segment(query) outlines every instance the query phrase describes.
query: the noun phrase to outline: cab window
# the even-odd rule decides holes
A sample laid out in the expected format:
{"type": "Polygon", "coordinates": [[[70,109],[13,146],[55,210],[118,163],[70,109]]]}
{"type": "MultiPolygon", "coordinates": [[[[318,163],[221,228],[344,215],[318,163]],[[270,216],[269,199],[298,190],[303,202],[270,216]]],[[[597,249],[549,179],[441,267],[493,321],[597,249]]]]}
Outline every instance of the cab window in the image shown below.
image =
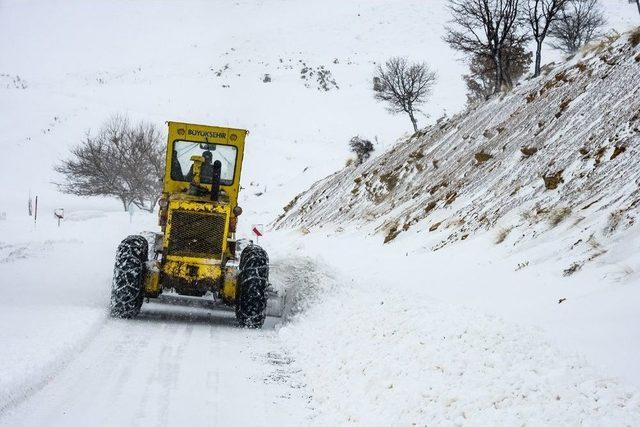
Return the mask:
{"type": "Polygon", "coordinates": [[[211,184],[212,180],[213,163],[217,160],[221,162],[221,185],[232,185],[234,180],[237,152],[237,147],[229,145],[206,143],[181,140],[178,140],[173,142],[173,153],[171,163],[171,178],[176,181],[190,182],[192,178],[193,168],[192,156],[201,156],[205,158],[201,173],[201,182],[204,184],[211,184]]]}

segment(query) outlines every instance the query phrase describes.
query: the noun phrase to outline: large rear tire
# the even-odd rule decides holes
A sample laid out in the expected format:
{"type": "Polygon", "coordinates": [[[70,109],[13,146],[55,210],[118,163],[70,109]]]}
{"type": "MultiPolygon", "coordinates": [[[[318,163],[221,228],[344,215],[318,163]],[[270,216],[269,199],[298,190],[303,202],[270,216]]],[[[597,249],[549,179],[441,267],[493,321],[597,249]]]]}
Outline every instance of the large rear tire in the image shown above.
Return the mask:
{"type": "Polygon", "coordinates": [[[148,242],[143,236],[133,235],[124,239],[117,248],[115,264],[112,285],[110,308],[110,316],[118,318],[135,318],[139,313],[143,302],[144,294],[144,285],[146,270],[146,262],[148,259],[148,242]]]}
{"type": "Polygon", "coordinates": [[[240,258],[238,279],[237,283],[235,307],[236,317],[241,326],[252,328],[262,328],[266,317],[267,301],[267,292],[269,269],[269,260],[266,251],[257,245],[250,245],[243,250],[240,258]]]}

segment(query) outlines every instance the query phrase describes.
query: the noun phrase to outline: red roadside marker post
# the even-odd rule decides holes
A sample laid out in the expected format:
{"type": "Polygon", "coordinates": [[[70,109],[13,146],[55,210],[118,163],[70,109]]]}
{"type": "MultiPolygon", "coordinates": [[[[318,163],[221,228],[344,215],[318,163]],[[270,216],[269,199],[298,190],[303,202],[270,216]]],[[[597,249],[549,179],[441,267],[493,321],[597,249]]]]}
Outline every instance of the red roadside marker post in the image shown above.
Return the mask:
{"type": "Polygon", "coordinates": [[[262,224],[256,224],[252,226],[252,232],[256,237],[256,243],[260,242],[259,241],[259,238],[263,236],[264,234],[264,225],[262,224]]]}

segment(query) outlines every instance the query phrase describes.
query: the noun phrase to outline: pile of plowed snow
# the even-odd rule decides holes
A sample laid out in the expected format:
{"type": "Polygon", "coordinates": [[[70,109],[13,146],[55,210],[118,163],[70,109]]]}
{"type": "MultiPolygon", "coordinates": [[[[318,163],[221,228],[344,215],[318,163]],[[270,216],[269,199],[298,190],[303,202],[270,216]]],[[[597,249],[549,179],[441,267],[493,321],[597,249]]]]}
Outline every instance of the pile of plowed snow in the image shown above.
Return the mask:
{"type": "Polygon", "coordinates": [[[408,301],[406,297],[394,291],[386,293],[379,288],[372,292],[364,290],[341,292],[326,303],[314,307],[305,315],[305,321],[282,328],[280,333],[285,342],[295,349],[292,353],[305,375],[315,403],[319,408],[319,424],[340,424],[351,422],[361,425],[464,425],[522,425],[527,422],[533,425],[632,425],[640,422],[639,396],[614,379],[598,376],[582,359],[561,354],[533,331],[506,323],[498,318],[423,298],[408,301]],[[354,312],[349,304],[350,299],[358,299],[358,309],[354,312]]]}

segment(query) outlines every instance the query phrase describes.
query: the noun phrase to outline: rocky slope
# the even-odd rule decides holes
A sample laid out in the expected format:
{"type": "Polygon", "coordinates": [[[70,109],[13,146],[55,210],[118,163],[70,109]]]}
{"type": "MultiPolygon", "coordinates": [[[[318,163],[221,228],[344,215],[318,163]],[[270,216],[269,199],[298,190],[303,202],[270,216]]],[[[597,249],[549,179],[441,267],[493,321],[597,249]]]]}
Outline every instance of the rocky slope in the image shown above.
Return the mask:
{"type": "Polygon", "coordinates": [[[594,233],[608,238],[634,225],[640,203],[640,28],[633,32],[610,38],[589,47],[569,61],[555,68],[549,67],[541,77],[521,83],[510,93],[436,124],[400,143],[382,155],[358,167],[346,168],[320,181],[294,199],[274,223],[275,228],[314,227],[332,223],[344,226],[373,228],[386,243],[409,230],[437,233],[442,238],[431,248],[436,249],[482,230],[497,229],[497,243],[516,234],[515,245],[572,220],[571,231],[581,243],[590,242],[590,256],[597,256],[599,244],[594,241],[594,233]]]}

